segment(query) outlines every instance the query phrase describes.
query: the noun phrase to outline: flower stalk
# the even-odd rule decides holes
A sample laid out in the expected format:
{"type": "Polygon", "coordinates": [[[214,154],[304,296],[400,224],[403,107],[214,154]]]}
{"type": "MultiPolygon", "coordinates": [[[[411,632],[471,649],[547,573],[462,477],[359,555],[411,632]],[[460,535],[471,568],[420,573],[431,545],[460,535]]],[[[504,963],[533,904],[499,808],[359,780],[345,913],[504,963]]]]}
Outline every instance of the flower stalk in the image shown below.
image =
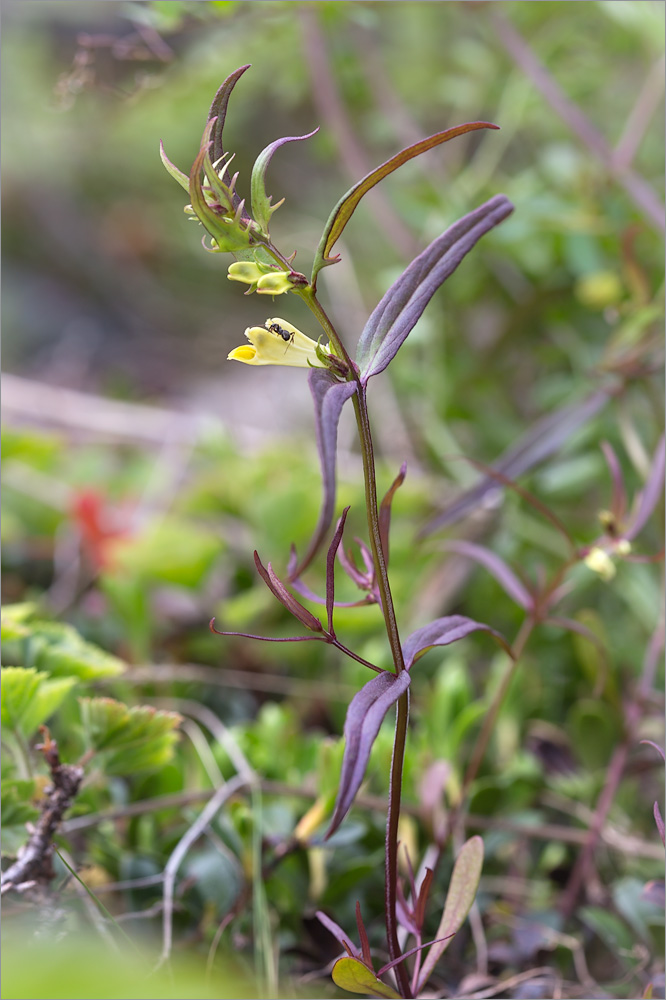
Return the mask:
{"type": "MultiPolygon", "coordinates": [[[[374,451],[367,402],[368,379],[384,371],[420,318],[432,296],[481,237],[509,215],[514,208],[505,196],[497,195],[452,225],[415,258],[378,304],[362,331],[354,361],[315,294],[318,272],[340,259],[332,250],[365,193],[408,160],[459,135],[496,126],[486,122],[473,122],[437,133],[397,153],[359,181],[338,202],[327,221],[314,260],[311,279],[291,268],[294,255],[285,256],[275,245],[269,233],[270,220],[282,201],[274,202],[265,189],[266,170],[274,153],[286,143],[310,139],[316,132],[274,140],[259,156],[252,171],[250,209],[236,191],[237,174],[227,180],[231,159],[221,143],[229,96],[248,65],[233,72],[219,89],[211,107],[200,150],[188,178],[161,153],[167,170],[190,195],[189,214],[194,214],[212,239],[212,252],[230,252],[237,260],[228,269],[228,279],[248,286],[246,294],[282,295],[291,292],[303,300],[328,338],[328,344],[310,339],[288,321],[276,317],[244,331],[248,343],[234,349],[227,357],[250,365],[283,365],[310,369],[308,380],[315,407],[315,427],[323,480],[323,504],[310,546],[300,561],[293,546],[286,584],[254,554],[257,570],[275,597],[310,634],[276,639],[233,632],[220,632],[273,642],[324,641],[377,673],[351,700],[345,724],[345,750],[337,799],[327,837],[331,836],[349,811],[363,779],[370,752],[388,710],[396,705],[396,725],[389,783],[385,847],[385,919],[390,962],[382,971],[393,968],[401,998],[408,1000],[418,991],[417,975],[411,982],[405,959],[420,949],[420,928],[416,933],[419,946],[403,954],[398,935],[398,832],[409,713],[409,689],[412,664],[431,647],[447,645],[478,629],[490,632],[506,647],[503,639],[490,627],[459,615],[439,619],[415,631],[401,644],[388,574],[388,534],[392,496],[404,479],[404,465],[379,508],[374,451]],[[326,559],[326,627],[287,589],[289,584],[309,600],[317,599],[299,578],[327,539],[335,513],[337,428],[343,405],[352,398],[362,459],[369,548],[360,542],[366,572],[360,573],[340,548],[348,507],[339,519],[326,559]],[[336,557],[365,595],[362,603],[380,603],[394,670],[382,670],[342,645],[334,630],[334,582],[336,557]]],[[[357,907],[364,973],[372,969],[369,946],[357,907]]],[[[383,996],[399,995],[371,974],[371,992],[383,996]]]]}

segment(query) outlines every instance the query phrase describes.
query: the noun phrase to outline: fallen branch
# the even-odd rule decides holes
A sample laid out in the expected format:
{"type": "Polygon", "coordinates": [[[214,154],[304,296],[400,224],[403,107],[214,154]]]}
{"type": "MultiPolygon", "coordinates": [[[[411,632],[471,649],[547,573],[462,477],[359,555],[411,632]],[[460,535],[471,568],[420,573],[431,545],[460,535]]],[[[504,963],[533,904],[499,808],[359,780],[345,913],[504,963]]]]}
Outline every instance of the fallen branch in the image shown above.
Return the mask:
{"type": "Polygon", "coordinates": [[[2,893],[12,890],[22,892],[35,887],[48,885],[55,876],[53,865],[53,837],[76,796],[84,776],[83,768],[75,765],[61,764],[56,741],[51,739],[48,729],[42,725],[41,730],[45,742],[36,747],[42,752],[50,770],[52,784],[45,789],[41,816],[16,862],[3,873],[0,881],[2,893]]]}

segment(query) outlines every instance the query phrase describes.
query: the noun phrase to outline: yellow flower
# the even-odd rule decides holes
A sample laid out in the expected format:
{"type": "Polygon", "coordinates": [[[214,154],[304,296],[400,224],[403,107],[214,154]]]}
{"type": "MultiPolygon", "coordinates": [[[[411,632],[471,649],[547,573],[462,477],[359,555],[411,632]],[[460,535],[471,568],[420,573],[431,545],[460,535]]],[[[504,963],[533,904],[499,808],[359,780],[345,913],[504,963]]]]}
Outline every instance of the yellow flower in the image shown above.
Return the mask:
{"type": "Polygon", "coordinates": [[[585,565],[591,570],[596,573],[605,581],[610,581],[616,575],[616,568],[609,554],[604,550],[598,547],[593,547],[584,559],[585,565]]]}
{"type": "Polygon", "coordinates": [[[228,359],[254,365],[278,365],[308,368],[312,366],[324,368],[316,353],[317,343],[309,338],[288,322],[280,318],[267,319],[264,327],[253,327],[245,330],[245,335],[249,343],[236,348],[228,354],[228,359]]]}

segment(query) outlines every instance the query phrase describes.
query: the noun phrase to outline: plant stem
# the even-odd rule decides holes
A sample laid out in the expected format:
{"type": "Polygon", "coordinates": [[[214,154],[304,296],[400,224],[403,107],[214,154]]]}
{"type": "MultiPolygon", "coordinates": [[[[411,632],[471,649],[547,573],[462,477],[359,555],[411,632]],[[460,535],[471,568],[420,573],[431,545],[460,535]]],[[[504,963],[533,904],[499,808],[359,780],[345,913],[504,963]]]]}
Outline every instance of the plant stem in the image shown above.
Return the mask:
{"type": "MultiPolygon", "coordinates": [[[[353,399],[362,453],[369,534],[386,628],[396,673],[400,673],[405,667],[389,582],[385,556],[380,538],[374,455],[364,387],[360,386],[353,399]]],[[[398,701],[394,742],[391,766],[385,846],[385,912],[388,946],[391,960],[395,961],[402,954],[397,933],[396,902],[398,870],[398,832],[400,813],[402,779],[409,711],[409,695],[406,691],[398,701]]],[[[395,974],[403,997],[412,997],[406,966],[402,963],[395,967],[395,974]]]]}
{"type": "MultiPolygon", "coordinates": [[[[405,667],[388,576],[387,566],[380,535],[374,453],[365,390],[344,346],[310,286],[300,293],[325,330],[336,351],[348,364],[351,375],[357,383],[357,391],[352,397],[356,418],[363,464],[366,509],[370,542],[383,614],[396,675],[401,673],[405,667]]],[[[402,781],[409,712],[409,697],[406,691],[398,701],[389,790],[385,847],[385,912],[388,948],[391,960],[395,961],[403,954],[399,943],[396,911],[398,867],[398,832],[400,813],[402,781]]],[[[395,967],[395,973],[402,996],[409,999],[412,995],[408,972],[403,962],[395,967]]]]}

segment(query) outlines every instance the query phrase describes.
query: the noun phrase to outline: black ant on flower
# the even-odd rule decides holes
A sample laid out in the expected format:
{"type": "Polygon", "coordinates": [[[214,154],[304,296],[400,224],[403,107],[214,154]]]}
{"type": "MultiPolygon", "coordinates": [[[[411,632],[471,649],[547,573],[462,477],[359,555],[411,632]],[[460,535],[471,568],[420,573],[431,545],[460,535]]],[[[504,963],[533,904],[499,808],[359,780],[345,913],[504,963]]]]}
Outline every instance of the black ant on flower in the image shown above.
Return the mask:
{"type": "Polygon", "coordinates": [[[289,331],[285,329],[276,322],[267,321],[266,326],[269,331],[274,333],[282,338],[288,344],[294,342],[295,330],[289,331]]]}

